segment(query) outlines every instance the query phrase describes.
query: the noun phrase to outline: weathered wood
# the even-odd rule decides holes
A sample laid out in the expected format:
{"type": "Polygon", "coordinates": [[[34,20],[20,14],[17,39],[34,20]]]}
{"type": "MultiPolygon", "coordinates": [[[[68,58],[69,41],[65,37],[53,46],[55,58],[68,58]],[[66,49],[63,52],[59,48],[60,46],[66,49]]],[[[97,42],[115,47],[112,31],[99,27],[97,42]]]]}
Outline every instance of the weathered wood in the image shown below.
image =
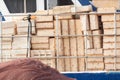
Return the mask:
{"type": "Polygon", "coordinates": [[[43,50],[41,49],[45,50],[43,49],[49,49],[49,44],[48,43],[42,44],[38,43],[40,44],[36,43],[38,44],[32,44],[32,49],[35,50],[40,50],[38,49],[43,50]]]}
{"type": "Polygon", "coordinates": [[[81,26],[83,31],[90,30],[89,22],[89,18],[88,17],[90,16],[86,15],[80,15],[81,26]]]}
{"type": "MultiPolygon", "coordinates": [[[[77,38],[75,37],[70,37],[70,50],[71,56],[76,56],[77,57],[77,38]]],[[[70,35],[76,35],[76,30],[75,21],[76,20],[73,19],[69,20],[69,31],[70,35]]],[[[72,58],[71,59],[71,71],[78,71],[78,67],[77,58],[72,58]]]]}
{"type": "MultiPolygon", "coordinates": [[[[78,36],[77,39],[77,55],[80,56],[84,56],[84,49],[85,51],[84,46],[84,37],[82,36],[78,36]]],[[[84,71],[85,69],[85,59],[83,58],[78,58],[78,70],[80,71],[84,71]]],[[[76,19],[75,21],[76,29],[76,34],[78,35],[82,35],[82,31],[81,26],[80,19],[76,19]]]]}
{"type": "Polygon", "coordinates": [[[97,29],[98,31],[99,27],[99,24],[98,15],[94,14],[96,15],[93,14],[91,15],[90,16],[90,26],[91,30],[96,30],[97,29]]]}
{"type": "Polygon", "coordinates": [[[37,16],[36,18],[36,22],[44,22],[53,21],[53,16],[37,16]]]}
{"type": "Polygon", "coordinates": [[[93,36],[93,42],[94,48],[102,48],[102,37],[100,36],[101,32],[101,30],[95,30],[94,32],[93,30],[93,35],[99,35],[97,36],[93,36]]]}
{"type": "Polygon", "coordinates": [[[54,27],[53,22],[38,22],[40,23],[36,23],[36,28],[41,29],[53,29],[54,27]]]}
{"type": "Polygon", "coordinates": [[[49,43],[49,38],[47,37],[42,37],[36,36],[32,36],[31,41],[32,44],[43,43],[41,44],[48,43],[49,43]]]}
{"type": "MultiPolygon", "coordinates": [[[[66,56],[70,56],[70,49],[69,38],[67,37],[65,38],[63,38],[63,44],[64,42],[63,46],[64,50],[64,55],[66,56]]],[[[62,20],[62,35],[69,35],[69,28],[68,25],[69,27],[68,20],[62,20]]],[[[70,58],[66,58],[65,61],[65,71],[70,71],[70,58]]]]}
{"type": "Polygon", "coordinates": [[[37,29],[37,36],[54,36],[55,32],[54,29],[37,29]]]}

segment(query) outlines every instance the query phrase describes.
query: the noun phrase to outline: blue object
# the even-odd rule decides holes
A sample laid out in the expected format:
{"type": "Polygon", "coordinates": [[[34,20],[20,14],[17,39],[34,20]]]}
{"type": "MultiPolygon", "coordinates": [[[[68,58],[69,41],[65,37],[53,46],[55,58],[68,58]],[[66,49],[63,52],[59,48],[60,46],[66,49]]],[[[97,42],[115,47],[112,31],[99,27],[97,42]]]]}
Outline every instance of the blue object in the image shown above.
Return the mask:
{"type": "Polygon", "coordinates": [[[79,1],[81,5],[85,6],[86,5],[91,5],[93,9],[93,11],[97,11],[97,8],[92,4],[91,4],[89,0],[77,0],[79,1]]]}
{"type": "Polygon", "coordinates": [[[102,72],[100,73],[64,73],[64,75],[70,77],[71,78],[75,78],[77,80],[120,80],[120,72],[112,72],[110,73],[102,72]]]}
{"type": "Polygon", "coordinates": [[[5,19],[0,11],[0,16],[2,16],[2,21],[5,21],[5,19]]]}

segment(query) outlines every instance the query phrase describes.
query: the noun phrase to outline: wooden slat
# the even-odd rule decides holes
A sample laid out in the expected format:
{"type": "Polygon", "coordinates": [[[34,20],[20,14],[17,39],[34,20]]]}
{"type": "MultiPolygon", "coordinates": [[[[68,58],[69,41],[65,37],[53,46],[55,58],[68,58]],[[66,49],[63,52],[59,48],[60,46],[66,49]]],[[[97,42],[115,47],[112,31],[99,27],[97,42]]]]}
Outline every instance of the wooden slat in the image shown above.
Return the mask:
{"type": "Polygon", "coordinates": [[[36,43],[38,44],[32,44],[32,49],[35,50],[40,50],[38,49],[43,50],[41,49],[45,50],[43,49],[49,49],[49,44],[48,43],[42,44],[38,43],[40,44],[36,43]]]}
{"type": "Polygon", "coordinates": [[[91,30],[96,30],[97,29],[98,31],[99,27],[99,24],[98,15],[90,15],[90,26],[91,30]]]}
{"type": "Polygon", "coordinates": [[[2,35],[3,37],[2,38],[2,42],[12,42],[13,40],[12,39],[12,35],[2,35]]]}
{"type": "MultiPolygon", "coordinates": [[[[85,45],[85,49],[90,49],[94,48],[93,43],[93,37],[91,36],[84,36],[84,40],[85,44],[83,45],[85,45]]],[[[84,35],[92,35],[92,31],[84,31],[84,33],[83,31],[84,35]]]]}
{"type": "Polygon", "coordinates": [[[47,37],[42,37],[36,36],[32,36],[31,41],[32,44],[43,43],[41,44],[45,43],[49,43],[49,38],[47,37]]]}
{"type": "Polygon", "coordinates": [[[94,48],[102,48],[102,37],[100,36],[101,32],[101,30],[95,30],[94,32],[93,30],[93,35],[100,35],[98,36],[93,36],[93,42],[94,48]]]}
{"type": "MultiPolygon", "coordinates": [[[[70,50],[71,56],[76,56],[77,57],[77,41],[76,37],[70,37],[70,50]]],[[[69,19],[69,31],[70,35],[76,35],[76,31],[75,20],[71,19],[70,21],[69,19]]],[[[77,58],[72,58],[71,59],[71,71],[78,71],[78,67],[77,58]]]]}
{"type": "Polygon", "coordinates": [[[8,28],[15,28],[16,27],[16,23],[13,21],[3,21],[2,23],[2,27],[3,29],[8,28]]]}
{"type": "Polygon", "coordinates": [[[36,18],[36,22],[44,22],[53,21],[53,16],[37,16],[36,18]]]}
{"type": "Polygon", "coordinates": [[[2,35],[15,35],[16,33],[16,32],[15,28],[3,28],[2,31],[2,35]]]}
{"type": "MultiPolygon", "coordinates": [[[[104,29],[104,34],[108,35],[111,34],[111,35],[115,34],[115,30],[113,29],[104,29]]],[[[117,28],[116,30],[117,34],[120,34],[120,28],[117,28]]]]}
{"type": "Polygon", "coordinates": [[[54,29],[37,29],[37,36],[54,36],[55,32],[54,29]]]}
{"type": "MultiPolygon", "coordinates": [[[[69,38],[67,37],[63,39],[63,40],[64,45],[63,43],[64,50],[64,55],[66,56],[70,56],[70,49],[69,38]]],[[[68,20],[62,20],[62,35],[69,35],[69,30],[68,25],[69,27],[68,20]]],[[[70,58],[66,58],[68,59],[65,59],[65,71],[70,71],[70,58]]]]}
{"type": "MultiPolygon", "coordinates": [[[[58,53],[55,54],[59,56],[64,56],[64,52],[62,51],[64,51],[63,46],[63,39],[60,37],[57,42],[57,38],[55,42],[59,43],[58,44],[58,46],[56,43],[56,49],[58,53]]],[[[58,21],[54,21],[55,29],[55,34],[61,36],[62,32],[62,30],[61,21],[59,19],[58,21]],[[57,26],[56,24],[57,22],[57,26]]],[[[57,68],[60,72],[64,72],[65,70],[65,59],[61,58],[58,58],[57,68]]]]}
{"type": "Polygon", "coordinates": [[[2,49],[4,50],[8,50],[12,49],[12,42],[2,42],[2,49]]]}
{"type": "Polygon", "coordinates": [[[12,49],[26,49],[27,47],[27,37],[20,37],[24,35],[17,35],[13,38],[12,49]]]}
{"type": "MultiPolygon", "coordinates": [[[[110,29],[116,28],[114,26],[115,24],[114,22],[103,22],[103,28],[106,29],[110,29]]],[[[120,22],[116,22],[116,27],[117,28],[120,28],[120,22]]]]}
{"type": "MultiPolygon", "coordinates": [[[[115,47],[115,43],[103,43],[103,48],[106,49],[114,49],[115,47]]],[[[117,49],[120,49],[120,43],[117,43],[116,46],[117,49]]]]}
{"type": "Polygon", "coordinates": [[[38,22],[40,23],[36,23],[36,28],[41,29],[53,29],[54,27],[53,22],[38,22]]]}
{"type": "Polygon", "coordinates": [[[117,9],[114,7],[105,7],[107,8],[104,7],[102,8],[98,8],[97,11],[99,13],[111,13],[116,12],[117,9]]]}
{"type": "Polygon", "coordinates": [[[113,49],[107,49],[109,50],[104,50],[104,56],[116,56],[114,55],[120,56],[120,49],[117,49],[115,54],[115,50],[113,49]]]}
{"type": "MultiPolygon", "coordinates": [[[[84,56],[84,37],[80,36],[78,36],[77,39],[77,55],[80,56],[84,56]]],[[[78,58],[78,70],[80,71],[84,71],[85,69],[85,61],[84,63],[85,59],[83,58],[78,58]]],[[[75,23],[76,27],[76,34],[78,35],[82,35],[82,31],[81,26],[80,19],[76,19],[75,21],[76,25],[75,23]]]]}
{"type": "Polygon", "coordinates": [[[80,15],[81,26],[83,31],[90,30],[89,21],[88,15],[80,15]]]}
{"type": "Polygon", "coordinates": [[[55,19],[61,19],[59,20],[68,19],[72,19],[73,17],[73,15],[69,14],[70,15],[67,14],[63,14],[65,15],[60,15],[56,17],[55,15],[55,19]]]}
{"type": "MultiPolygon", "coordinates": [[[[102,22],[109,22],[114,21],[114,15],[112,14],[108,14],[106,15],[102,15],[101,20],[102,18],[102,22]]],[[[117,14],[116,17],[116,21],[120,21],[120,17],[119,19],[120,15],[120,14],[117,14]]]]}
{"type": "Polygon", "coordinates": [[[87,56],[103,56],[103,49],[102,48],[100,49],[87,49],[87,56]]]}
{"type": "Polygon", "coordinates": [[[104,63],[103,62],[97,63],[93,63],[89,62],[91,63],[87,63],[87,69],[90,70],[95,69],[93,70],[98,70],[101,69],[99,70],[104,70],[104,63]]]}
{"type": "Polygon", "coordinates": [[[50,50],[51,50],[55,51],[56,47],[55,46],[55,38],[50,38],[49,40],[50,44],[49,42],[50,46],[50,50]]]}
{"type": "MultiPolygon", "coordinates": [[[[114,40],[115,36],[104,36],[103,38],[103,42],[108,43],[115,42],[115,38],[114,40]]],[[[118,36],[116,36],[116,42],[119,43],[120,41],[120,37],[118,36]]]]}

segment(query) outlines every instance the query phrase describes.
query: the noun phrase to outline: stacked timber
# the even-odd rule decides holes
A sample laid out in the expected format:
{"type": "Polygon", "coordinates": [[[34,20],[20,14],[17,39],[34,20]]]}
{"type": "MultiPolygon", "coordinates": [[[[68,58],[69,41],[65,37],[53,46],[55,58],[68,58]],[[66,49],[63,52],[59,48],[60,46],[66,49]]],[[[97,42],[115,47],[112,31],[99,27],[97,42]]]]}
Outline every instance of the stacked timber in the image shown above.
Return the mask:
{"type": "Polygon", "coordinates": [[[120,15],[118,13],[116,16],[116,23],[115,20],[114,15],[112,14],[110,15],[102,15],[103,28],[104,32],[105,35],[107,35],[103,37],[103,42],[104,56],[111,57],[109,58],[105,58],[105,70],[111,70],[118,69],[119,71],[120,67],[119,69],[120,63],[119,58],[120,60],[120,58],[116,57],[115,59],[115,56],[119,56],[120,44],[120,36],[119,38],[120,30],[120,18],[119,20],[120,15]]]}

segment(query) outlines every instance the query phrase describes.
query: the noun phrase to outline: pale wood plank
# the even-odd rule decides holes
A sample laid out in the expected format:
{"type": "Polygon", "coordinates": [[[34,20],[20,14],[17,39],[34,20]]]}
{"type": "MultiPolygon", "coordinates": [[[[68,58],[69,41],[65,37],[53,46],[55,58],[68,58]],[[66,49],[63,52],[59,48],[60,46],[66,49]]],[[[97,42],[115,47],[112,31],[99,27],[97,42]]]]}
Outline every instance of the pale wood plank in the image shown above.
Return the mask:
{"type": "Polygon", "coordinates": [[[53,22],[38,22],[40,23],[36,23],[36,28],[41,29],[53,29],[54,27],[53,22]]]}

